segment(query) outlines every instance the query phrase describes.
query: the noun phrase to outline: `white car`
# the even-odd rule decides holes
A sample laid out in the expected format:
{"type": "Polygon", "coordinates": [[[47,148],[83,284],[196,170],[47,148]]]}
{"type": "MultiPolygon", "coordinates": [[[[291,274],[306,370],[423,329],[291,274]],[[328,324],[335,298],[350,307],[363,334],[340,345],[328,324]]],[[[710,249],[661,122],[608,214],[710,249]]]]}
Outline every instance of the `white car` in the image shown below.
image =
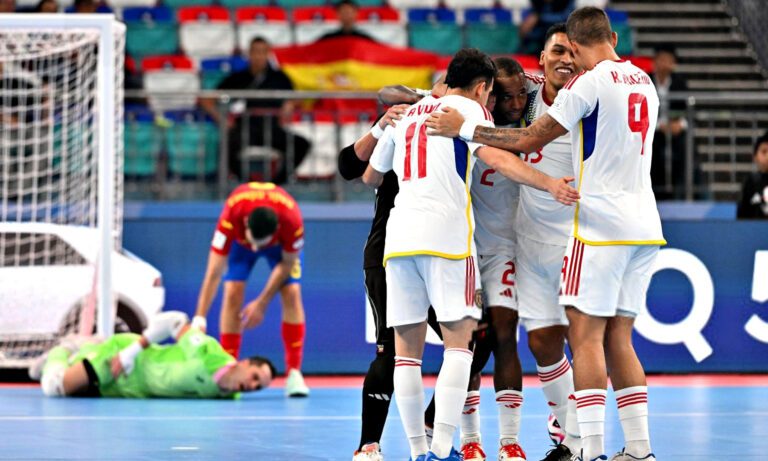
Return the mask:
{"type": "MultiPolygon", "coordinates": [[[[95,264],[99,241],[97,230],[93,228],[43,223],[0,222],[0,368],[26,367],[39,355],[52,346],[63,335],[78,332],[81,308],[87,303],[94,286],[95,264]]],[[[156,268],[125,250],[113,252],[112,263],[113,290],[117,304],[117,317],[115,321],[115,332],[139,332],[146,326],[148,318],[162,310],[165,298],[161,274],[156,268]]]]}

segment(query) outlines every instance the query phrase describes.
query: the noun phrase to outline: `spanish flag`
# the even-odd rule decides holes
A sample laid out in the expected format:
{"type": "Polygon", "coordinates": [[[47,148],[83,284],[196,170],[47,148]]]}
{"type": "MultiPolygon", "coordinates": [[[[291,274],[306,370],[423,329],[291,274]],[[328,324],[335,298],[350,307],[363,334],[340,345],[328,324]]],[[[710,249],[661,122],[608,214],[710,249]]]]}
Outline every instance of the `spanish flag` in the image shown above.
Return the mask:
{"type": "Polygon", "coordinates": [[[357,37],[344,37],[325,40],[311,44],[294,46],[274,49],[274,53],[281,68],[289,77],[297,90],[335,90],[376,91],[384,86],[400,84],[415,88],[431,88],[433,75],[438,64],[438,55],[406,48],[398,48],[357,37]]]}

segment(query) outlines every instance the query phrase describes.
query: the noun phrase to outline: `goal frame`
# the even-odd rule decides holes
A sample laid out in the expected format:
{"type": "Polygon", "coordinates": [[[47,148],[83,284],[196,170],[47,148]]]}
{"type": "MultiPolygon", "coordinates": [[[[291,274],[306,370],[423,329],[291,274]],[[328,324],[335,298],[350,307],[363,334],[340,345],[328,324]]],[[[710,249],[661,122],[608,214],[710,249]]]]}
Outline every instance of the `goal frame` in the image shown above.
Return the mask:
{"type": "Polygon", "coordinates": [[[9,13],[0,15],[0,29],[97,29],[99,33],[97,78],[98,136],[98,170],[97,223],[100,235],[99,252],[97,260],[97,288],[96,292],[97,306],[97,333],[105,337],[110,336],[114,330],[115,307],[111,269],[114,244],[113,207],[115,180],[115,135],[115,52],[114,35],[117,25],[114,14],[80,14],[76,15],[49,13],[40,14],[9,13]]]}

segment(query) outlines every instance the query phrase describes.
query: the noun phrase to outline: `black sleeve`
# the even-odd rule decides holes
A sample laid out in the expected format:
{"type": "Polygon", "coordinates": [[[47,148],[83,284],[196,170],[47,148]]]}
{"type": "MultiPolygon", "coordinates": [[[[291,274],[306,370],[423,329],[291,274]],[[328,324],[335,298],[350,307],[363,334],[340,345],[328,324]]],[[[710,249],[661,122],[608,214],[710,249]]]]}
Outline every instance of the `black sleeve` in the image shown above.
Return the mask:
{"type": "Polygon", "coordinates": [[[737,209],[737,219],[748,219],[753,218],[752,206],[750,202],[752,197],[754,194],[754,187],[752,184],[752,176],[747,177],[742,185],[741,197],[737,209]]]}
{"type": "Polygon", "coordinates": [[[237,73],[232,73],[227,76],[217,85],[217,89],[222,90],[232,90],[239,89],[237,83],[237,73]]]}
{"type": "Polygon", "coordinates": [[[344,179],[349,180],[355,179],[361,177],[367,168],[368,162],[360,160],[357,156],[354,149],[354,144],[351,144],[340,151],[338,158],[338,168],[341,175],[344,179]]]}
{"type": "Polygon", "coordinates": [[[279,76],[277,80],[277,85],[279,87],[274,89],[293,90],[294,88],[292,82],[288,76],[282,71],[278,70],[279,76]]]}

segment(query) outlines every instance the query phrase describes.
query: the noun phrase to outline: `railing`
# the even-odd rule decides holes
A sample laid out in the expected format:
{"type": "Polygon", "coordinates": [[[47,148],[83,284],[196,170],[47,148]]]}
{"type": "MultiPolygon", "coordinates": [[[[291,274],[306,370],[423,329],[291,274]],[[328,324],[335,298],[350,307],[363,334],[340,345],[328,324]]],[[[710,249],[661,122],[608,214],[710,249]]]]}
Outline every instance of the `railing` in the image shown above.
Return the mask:
{"type": "MultiPolygon", "coordinates": [[[[271,180],[274,176],[276,163],[284,163],[291,192],[306,200],[342,201],[370,195],[360,183],[346,183],[336,173],[336,155],[341,148],[352,143],[369,129],[376,114],[382,110],[374,93],[267,91],[205,91],[197,93],[183,92],[151,95],[145,92],[125,92],[132,99],[150,97],[198,99],[213,99],[220,123],[205,120],[206,114],[199,106],[179,119],[150,116],[150,121],[138,119],[127,110],[125,158],[127,198],[163,200],[184,199],[221,199],[239,182],[247,180],[271,180]],[[231,176],[232,136],[240,136],[240,146],[247,147],[250,122],[259,118],[264,119],[261,128],[266,146],[275,142],[270,139],[273,124],[281,124],[289,135],[283,153],[262,147],[244,148],[239,153],[242,176],[238,178],[231,176]],[[309,106],[308,101],[325,101],[323,109],[300,107],[287,116],[278,109],[249,109],[242,112],[238,133],[230,128],[232,100],[256,100],[281,99],[293,101],[299,106],[309,106]],[[306,137],[313,145],[312,150],[296,171],[293,166],[297,136],[306,137]],[[365,101],[366,108],[344,108],[342,103],[328,101],[365,101]],[[261,170],[254,169],[252,164],[261,164],[261,170]]],[[[754,140],[768,129],[768,93],[690,93],[670,95],[670,101],[686,101],[684,115],[688,127],[684,132],[684,148],[677,152],[667,138],[665,155],[653,160],[665,163],[663,180],[654,184],[658,197],[689,200],[700,199],[734,200],[737,196],[742,178],[753,169],[751,152],[754,140]]]]}
{"type": "Polygon", "coordinates": [[[768,41],[768,33],[765,26],[768,21],[768,9],[764,0],[723,0],[733,16],[739,20],[739,25],[749,39],[753,50],[764,69],[768,68],[768,49],[765,45],[768,41]]]}

